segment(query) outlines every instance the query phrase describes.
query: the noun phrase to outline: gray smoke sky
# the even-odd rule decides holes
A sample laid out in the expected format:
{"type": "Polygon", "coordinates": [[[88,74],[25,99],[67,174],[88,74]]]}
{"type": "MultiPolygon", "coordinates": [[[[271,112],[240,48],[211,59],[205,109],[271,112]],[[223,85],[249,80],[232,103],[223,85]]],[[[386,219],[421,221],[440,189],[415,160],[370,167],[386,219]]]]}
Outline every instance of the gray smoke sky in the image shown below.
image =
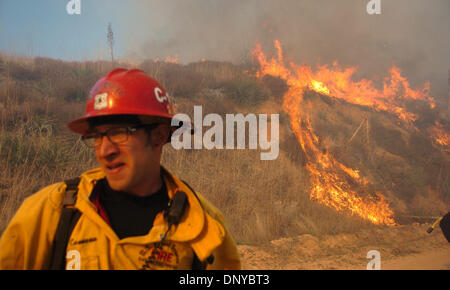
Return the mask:
{"type": "Polygon", "coordinates": [[[279,39],[287,56],[298,63],[304,63],[309,65],[330,64],[336,59],[343,66],[357,65],[359,69],[357,77],[364,77],[382,80],[393,63],[400,67],[414,88],[421,87],[425,81],[431,80],[431,94],[446,99],[448,94],[449,46],[449,0],[381,0],[381,15],[369,15],[365,9],[369,0],[246,0],[170,0],[133,1],[132,12],[126,19],[130,26],[137,25],[142,28],[137,31],[131,31],[124,36],[129,44],[126,57],[138,60],[157,57],[163,59],[167,56],[177,54],[182,63],[197,61],[201,58],[239,62],[249,57],[257,42],[261,43],[265,52],[274,51],[273,40],[279,39]]]}

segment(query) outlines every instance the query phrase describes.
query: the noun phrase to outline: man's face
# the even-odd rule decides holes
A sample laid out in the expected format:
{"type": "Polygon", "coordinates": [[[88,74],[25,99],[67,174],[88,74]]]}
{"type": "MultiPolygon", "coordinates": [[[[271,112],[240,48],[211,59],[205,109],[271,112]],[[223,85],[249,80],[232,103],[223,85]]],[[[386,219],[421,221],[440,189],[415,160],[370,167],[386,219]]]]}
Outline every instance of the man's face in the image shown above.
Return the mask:
{"type": "MultiPolygon", "coordinates": [[[[152,134],[156,132],[156,136],[160,130],[160,126],[152,130],[150,137],[144,128],[137,129],[135,132],[130,133],[126,142],[120,143],[113,143],[105,136],[102,137],[101,144],[95,147],[95,154],[100,166],[106,174],[107,181],[113,190],[122,191],[134,194],[141,195],[145,194],[149,187],[149,182],[154,178],[160,176],[152,176],[159,174],[159,170],[161,153],[161,148],[164,143],[152,147],[149,143],[155,139],[152,134]]],[[[132,125],[120,124],[107,124],[95,126],[95,132],[104,133],[111,129],[116,128],[133,127],[132,125]]]]}

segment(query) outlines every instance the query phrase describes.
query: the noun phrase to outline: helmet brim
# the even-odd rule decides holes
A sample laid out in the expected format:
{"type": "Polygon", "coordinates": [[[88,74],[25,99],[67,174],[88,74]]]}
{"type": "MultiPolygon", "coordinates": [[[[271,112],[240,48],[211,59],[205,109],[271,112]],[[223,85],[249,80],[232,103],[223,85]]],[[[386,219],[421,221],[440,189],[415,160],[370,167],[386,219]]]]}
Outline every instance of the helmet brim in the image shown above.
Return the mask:
{"type": "MultiPolygon", "coordinates": [[[[92,132],[92,127],[91,129],[90,121],[94,118],[110,117],[115,115],[119,116],[128,115],[133,116],[137,116],[141,120],[142,124],[150,124],[162,122],[165,119],[171,121],[173,118],[173,116],[168,114],[163,114],[156,112],[152,115],[144,114],[119,114],[121,113],[113,114],[109,114],[90,116],[84,116],[76,119],[68,123],[68,128],[73,132],[79,134],[83,136],[92,132]]],[[[184,122],[181,120],[179,120],[179,126],[171,126],[175,129],[182,127],[184,122]]],[[[191,121],[191,134],[194,134],[195,130],[193,125],[191,121]]]]}

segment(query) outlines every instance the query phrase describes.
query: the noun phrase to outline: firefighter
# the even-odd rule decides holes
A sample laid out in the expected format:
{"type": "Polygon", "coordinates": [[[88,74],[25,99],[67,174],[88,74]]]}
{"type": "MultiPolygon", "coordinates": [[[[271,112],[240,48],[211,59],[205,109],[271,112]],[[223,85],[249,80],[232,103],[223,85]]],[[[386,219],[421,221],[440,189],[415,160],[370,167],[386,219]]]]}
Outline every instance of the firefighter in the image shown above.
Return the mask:
{"type": "Polygon", "coordinates": [[[241,265],[236,245],[226,226],[221,212],[187,184],[172,174],[160,164],[163,146],[170,141],[170,136],[176,128],[170,126],[174,116],[173,105],[165,89],[155,80],[149,77],[141,70],[116,68],[99,80],[90,91],[84,116],[68,123],[69,129],[81,135],[82,140],[94,150],[100,168],[85,171],[75,182],[61,182],[44,188],[26,199],[14,216],[0,239],[0,269],[227,269],[240,269],[241,265]]]}

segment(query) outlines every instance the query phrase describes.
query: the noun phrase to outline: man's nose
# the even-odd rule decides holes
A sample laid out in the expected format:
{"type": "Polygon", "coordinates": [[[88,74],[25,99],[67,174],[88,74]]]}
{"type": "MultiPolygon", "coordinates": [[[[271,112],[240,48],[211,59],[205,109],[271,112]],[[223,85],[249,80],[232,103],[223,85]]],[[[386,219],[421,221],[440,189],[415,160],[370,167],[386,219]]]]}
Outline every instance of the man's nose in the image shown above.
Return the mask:
{"type": "Polygon", "coordinates": [[[100,145],[96,146],[96,152],[98,157],[100,158],[104,158],[110,156],[114,154],[118,154],[119,150],[118,146],[110,141],[107,137],[108,136],[102,136],[100,141],[101,141],[100,145]]]}

